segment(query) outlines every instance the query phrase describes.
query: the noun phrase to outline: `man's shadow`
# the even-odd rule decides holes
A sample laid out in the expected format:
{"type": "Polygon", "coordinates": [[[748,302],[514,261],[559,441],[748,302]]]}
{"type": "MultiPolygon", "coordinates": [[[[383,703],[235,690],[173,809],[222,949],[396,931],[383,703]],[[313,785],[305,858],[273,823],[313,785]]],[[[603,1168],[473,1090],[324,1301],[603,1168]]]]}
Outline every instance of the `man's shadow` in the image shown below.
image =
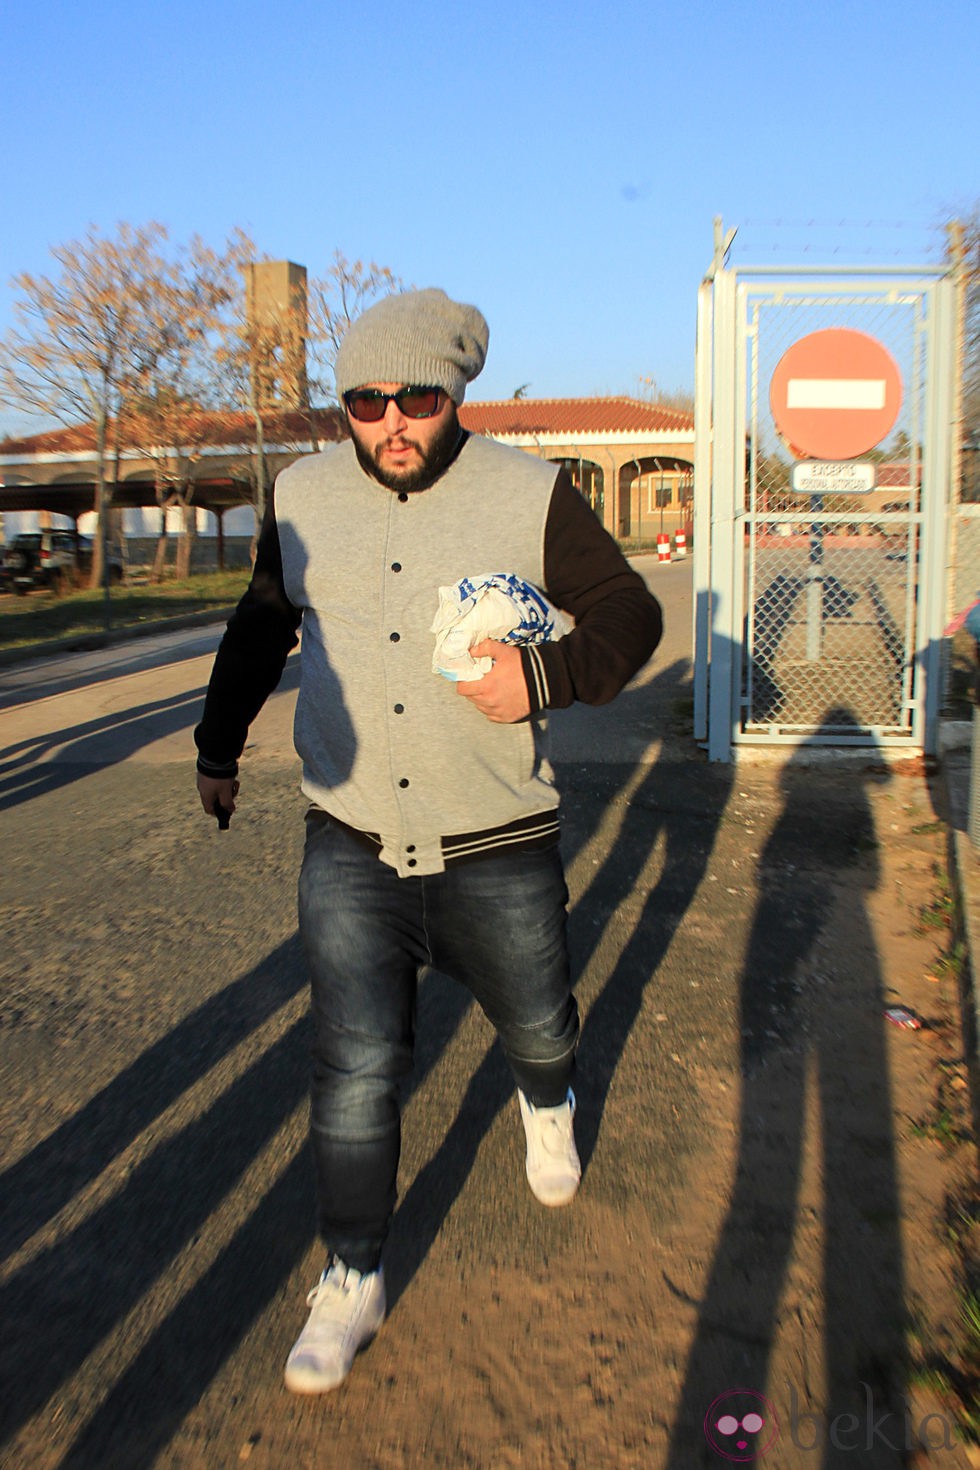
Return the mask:
{"type": "MultiPolygon", "coordinates": [[[[813,1464],[847,1467],[855,1457],[832,1445],[827,1428],[836,1415],[854,1415],[853,1434],[864,1466],[895,1465],[894,1452],[869,1436],[869,1416],[890,1413],[891,1439],[904,1432],[899,1394],[904,1386],[904,1291],[883,985],[866,899],[880,881],[872,814],[865,790],[869,781],[884,779],[872,749],[861,769],[838,783],[807,762],[807,751],[787,763],[782,778],[783,809],[758,862],[758,899],[741,982],[741,1095],[737,1157],[730,1201],[705,1289],[666,1464],[719,1464],[706,1413],[719,1396],[737,1390],[774,1399],[781,1437],[813,1452],[813,1464]],[[821,1237],[822,1301],[791,1291],[790,1274],[795,1242],[815,1232],[821,1237]],[[786,1382],[772,1376],[777,1335],[783,1327],[793,1340],[792,1375],[786,1382]],[[800,1204],[804,1169],[818,1167],[823,1206],[816,1214],[800,1204]],[[828,943],[829,930],[843,922],[854,947],[842,961],[828,943]],[[817,1160],[804,1151],[816,1139],[817,1160]]],[[[824,723],[832,730],[853,722],[846,709],[829,710],[824,723]]]]}
{"type": "MultiPolygon", "coordinates": [[[[583,1157],[591,1156],[606,1094],[652,978],[702,878],[731,777],[726,769],[688,758],[689,777],[674,749],[649,766],[563,762],[561,775],[568,813],[564,847],[570,863],[587,852],[612,801],[622,809],[617,834],[608,847],[594,846],[598,862],[589,881],[577,883],[570,938],[577,965],[590,968],[582,1079],[583,1157]],[[615,929],[616,959],[609,967],[596,955],[603,937],[615,929]],[[639,906],[624,922],[620,905],[635,887],[639,906]]],[[[79,1271],[97,1257],[100,1239],[134,1239],[137,1218],[153,1221],[152,1238],[114,1257],[112,1290],[87,1322],[61,1320],[61,1349],[53,1354],[41,1339],[16,1371],[24,1393],[11,1407],[10,1428],[47,1399],[134,1302],[156,1272],[191,1240],[273,1130],[285,1122],[306,1092],[307,1026],[294,1025],[203,1118],[149,1154],[120,1196],[61,1243],[79,1271]],[[178,1187],[186,1180],[201,1179],[201,1187],[178,1187]]],[[[143,1464],[165,1445],[186,1413],[302,1261],[313,1240],[310,1169],[301,1128],[289,1132],[290,1160],[207,1271],[174,1303],[76,1437],[62,1464],[84,1470],[96,1463],[143,1464]]],[[[469,1176],[479,1147],[502,1107],[513,1104],[513,1083],[498,1046],[492,1043],[473,1072],[446,1137],[410,1186],[396,1216],[389,1261],[393,1304],[419,1269],[469,1176]]],[[[432,974],[420,992],[419,1045],[413,1088],[419,1090],[452,1041],[470,1003],[463,989],[432,974]]],[[[11,1288],[24,1311],[47,1301],[46,1320],[58,1321],[58,1278],[50,1257],[30,1263],[11,1288]]],[[[661,700],[671,703],[683,693],[682,670],[667,670],[660,681],[622,696],[621,711],[641,725],[661,700]]],[[[296,955],[290,953],[287,989],[292,994],[296,955]]],[[[110,1157],[123,1140],[116,1136],[104,1145],[110,1157]]]]}
{"type": "MultiPolygon", "coordinates": [[[[703,878],[731,785],[731,767],[709,765],[686,744],[683,752],[665,742],[657,761],[647,764],[563,760],[557,771],[564,806],[563,853],[569,871],[588,847],[612,805],[623,808],[617,833],[587,883],[577,885],[569,915],[569,944],[584,1020],[576,1092],[580,1106],[575,1127],[579,1152],[586,1172],[594,1151],[609,1090],[650,985],[703,878]],[[608,936],[618,956],[607,971],[598,954],[608,936]],[[621,904],[632,897],[635,905],[624,923],[621,904]]],[[[395,1303],[421,1266],[469,1176],[480,1146],[499,1114],[514,1101],[514,1082],[498,1044],[493,1042],[474,1072],[446,1137],[410,1185],[396,1213],[386,1266],[389,1299],[395,1303]]],[[[619,723],[642,725],[645,712],[677,703],[687,687],[677,664],[647,685],[624,692],[615,703],[619,723]]],[[[419,1056],[425,1058],[429,1043],[424,1039],[453,986],[441,976],[433,976],[420,997],[419,1056]]],[[[436,1029],[436,1045],[446,1044],[436,1029]]]]}

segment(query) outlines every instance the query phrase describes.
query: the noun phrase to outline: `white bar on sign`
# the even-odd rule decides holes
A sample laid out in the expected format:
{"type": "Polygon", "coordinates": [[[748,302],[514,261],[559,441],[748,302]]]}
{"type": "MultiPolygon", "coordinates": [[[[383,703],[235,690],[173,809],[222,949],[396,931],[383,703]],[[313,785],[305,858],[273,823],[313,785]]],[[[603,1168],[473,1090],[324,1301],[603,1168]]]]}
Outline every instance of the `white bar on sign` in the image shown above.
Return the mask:
{"type": "Polygon", "coordinates": [[[885,405],[886,382],[882,379],[812,379],[790,378],[787,385],[787,408],[792,409],[871,410],[883,409],[885,405]]]}

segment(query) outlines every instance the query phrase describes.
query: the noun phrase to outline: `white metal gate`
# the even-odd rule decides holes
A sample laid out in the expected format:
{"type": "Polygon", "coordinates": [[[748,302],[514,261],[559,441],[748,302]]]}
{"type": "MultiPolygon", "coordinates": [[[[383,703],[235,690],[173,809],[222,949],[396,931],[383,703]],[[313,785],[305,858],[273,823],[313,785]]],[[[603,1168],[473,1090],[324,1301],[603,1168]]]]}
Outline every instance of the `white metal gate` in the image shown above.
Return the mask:
{"type": "Polygon", "coordinates": [[[934,749],[941,677],[941,632],[945,619],[946,527],[951,461],[955,293],[945,268],[727,268],[719,235],[714,265],[699,295],[694,526],[696,732],[714,760],[729,760],[735,744],[791,742],[894,745],[929,751],[934,749]],[[777,429],[769,399],[774,372],[785,351],[811,334],[832,328],[857,331],[883,345],[898,367],[902,382],[901,409],[885,440],[860,459],[873,490],[831,495],[804,493],[793,483],[795,454],[777,429]]]}

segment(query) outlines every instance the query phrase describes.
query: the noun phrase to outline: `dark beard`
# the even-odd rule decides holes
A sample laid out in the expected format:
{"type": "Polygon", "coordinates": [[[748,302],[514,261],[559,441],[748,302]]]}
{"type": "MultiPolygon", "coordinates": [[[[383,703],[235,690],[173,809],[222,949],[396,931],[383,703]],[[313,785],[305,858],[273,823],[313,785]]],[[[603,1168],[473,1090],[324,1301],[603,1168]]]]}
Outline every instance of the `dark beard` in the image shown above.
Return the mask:
{"type": "MultiPolygon", "coordinates": [[[[353,443],[358,460],[365,472],[384,486],[394,491],[414,492],[427,489],[440,478],[454,458],[463,437],[456,413],[448,414],[446,424],[416,468],[405,472],[392,474],[382,469],[372,456],[364,451],[352,433],[353,443]]],[[[409,432],[399,437],[414,443],[409,432]]]]}

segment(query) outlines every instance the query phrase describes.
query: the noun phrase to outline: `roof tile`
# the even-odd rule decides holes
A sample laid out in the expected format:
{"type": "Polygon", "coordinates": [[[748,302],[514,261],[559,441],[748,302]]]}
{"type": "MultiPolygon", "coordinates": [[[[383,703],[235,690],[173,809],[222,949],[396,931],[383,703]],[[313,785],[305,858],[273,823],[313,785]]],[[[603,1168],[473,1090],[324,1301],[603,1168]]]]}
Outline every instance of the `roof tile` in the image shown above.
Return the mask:
{"type": "Polygon", "coordinates": [[[667,408],[657,404],[624,396],[606,397],[547,399],[519,399],[479,402],[466,401],[459,411],[463,426],[473,432],[495,436],[543,433],[555,435],[634,433],[675,431],[687,435],[693,432],[693,415],[689,412],[667,408]]]}
{"type": "MultiPolygon", "coordinates": [[[[461,423],[471,432],[493,436],[546,434],[560,436],[674,432],[688,437],[693,431],[693,414],[625,396],[586,398],[518,399],[464,403],[460,411],[461,423]]],[[[96,446],[93,426],[83,425],[0,441],[0,454],[55,454],[91,452],[96,446]]],[[[215,447],[250,443],[254,430],[250,414],[230,411],[195,415],[188,424],[187,443],[205,442],[215,447]]],[[[272,442],[301,442],[310,439],[309,416],[301,411],[262,414],[266,437],[272,442]]],[[[332,441],[346,437],[346,430],[337,409],[316,409],[312,414],[320,439],[332,441]]]]}
{"type": "MultiPolygon", "coordinates": [[[[320,439],[333,441],[348,437],[338,409],[317,409],[308,414],[302,411],[262,412],[263,425],[266,441],[281,443],[305,442],[309,440],[312,418],[320,439]]],[[[207,444],[215,447],[249,444],[254,436],[254,422],[250,414],[236,411],[202,413],[189,416],[185,444],[207,444]]],[[[0,455],[65,454],[95,451],[94,425],[87,424],[49,431],[23,438],[8,438],[0,441],[0,455]]]]}

